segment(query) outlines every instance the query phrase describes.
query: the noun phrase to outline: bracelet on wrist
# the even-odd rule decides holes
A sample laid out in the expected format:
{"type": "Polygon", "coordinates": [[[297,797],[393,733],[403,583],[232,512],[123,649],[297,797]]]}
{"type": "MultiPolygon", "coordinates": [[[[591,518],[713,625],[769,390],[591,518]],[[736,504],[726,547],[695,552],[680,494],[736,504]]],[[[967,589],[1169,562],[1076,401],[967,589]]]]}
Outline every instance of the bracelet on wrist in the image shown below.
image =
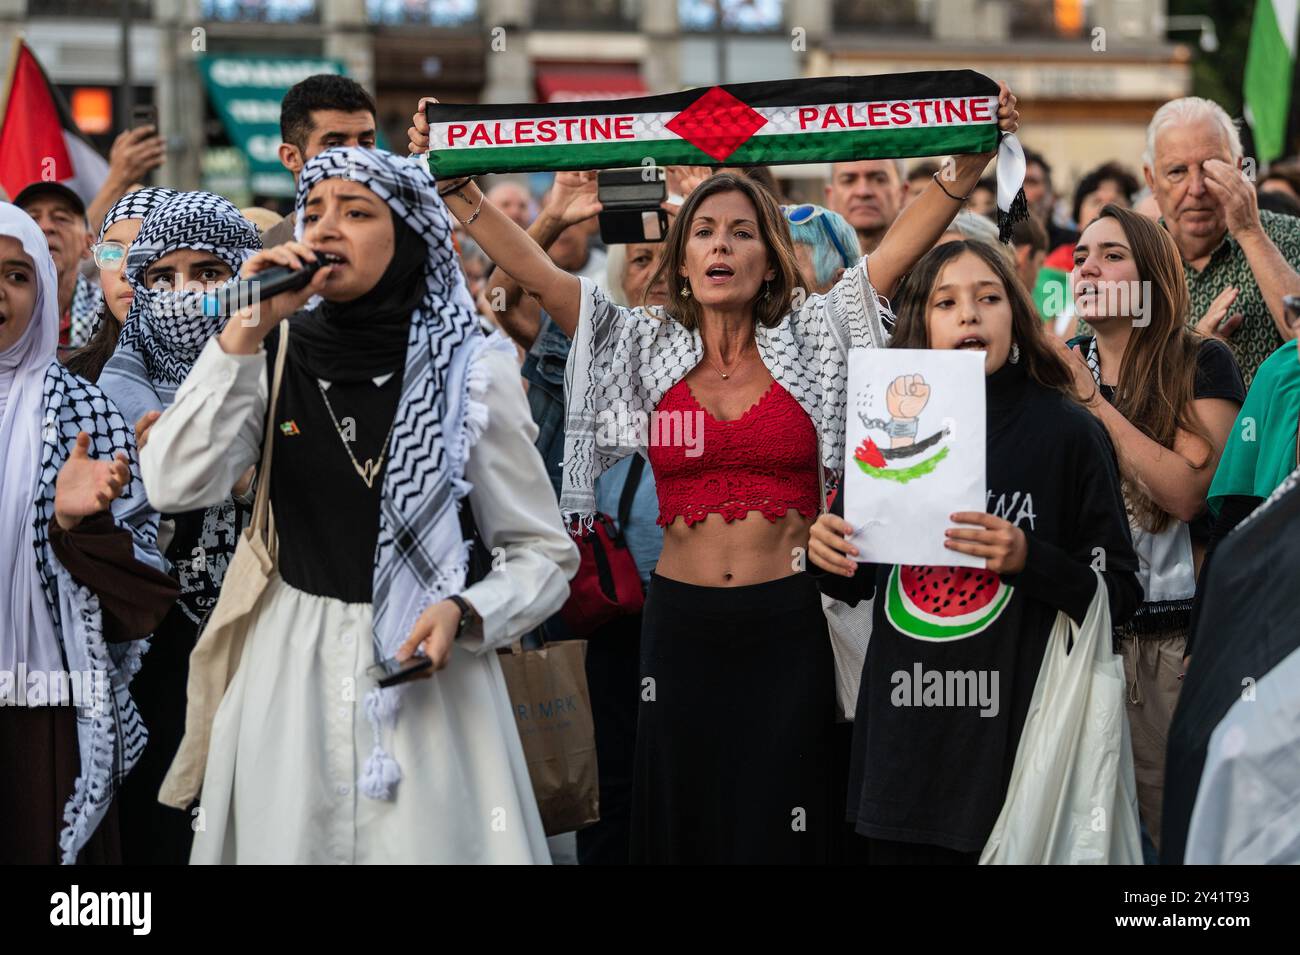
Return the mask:
{"type": "Polygon", "coordinates": [[[939,185],[941,189],[947,196],[955,201],[964,202],[969,198],[970,192],[965,196],[957,196],[951,193],[944,185],[940,177],[939,171],[936,171],[931,178],[939,185]]]}
{"type": "Polygon", "coordinates": [[[438,190],[439,196],[444,198],[451,193],[458,193],[470,182],[472,177],[461,177],[460,179],[453,181],[453,184],[438,190]]]}

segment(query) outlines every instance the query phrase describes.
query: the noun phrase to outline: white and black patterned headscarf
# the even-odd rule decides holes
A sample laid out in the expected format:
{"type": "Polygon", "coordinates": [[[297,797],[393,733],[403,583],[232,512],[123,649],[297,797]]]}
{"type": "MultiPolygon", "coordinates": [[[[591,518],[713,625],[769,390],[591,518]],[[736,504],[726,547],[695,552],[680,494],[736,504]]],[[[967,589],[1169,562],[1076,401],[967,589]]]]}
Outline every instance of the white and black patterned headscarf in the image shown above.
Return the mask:
{"type": "Polygon", "coordinates": [[[78,274],[70,309],[69,348],[80,348],[88,343],[97,329],[103,304],[102,286],[92,282],[83,274],[78,274]]]}
{"type": "MultiPolygon", "coordinates": [[[[221,330],[225,317],[204,315],[203,301],[210,293],[202,289],[150,289],[143,284],[147,268],[160,258],[183,248],[210,252],[234,271],[230,283],[238,282],[238,272],[244,261],[262,247],[257,230],[228,200],[207,192],[182,192],[163,199],[145,218],[140,233],[128,250],[125,276],[135,293],[115,351],[105,365],[98,382],[132,424],[147,412],[165,410],[174,400],[176,390],[188,374],[207,339],[221,330]]],[[[199,538],[201,553],[175,564],[182,591],[180,606],[196,624],[215,603],[236,543],[236,509],[232,500],[206,510],[199,538]]]]}
{"type": "MultiPolygon", "coordinates": [[[[467,571],[468,547],[461,537],[456,502],[469,491],[462,475],[469,450],[486,422],[486,407],[472,398],[475,359],[485,348],[501,344],[484,338],[452,244],[452,224],[425,164],[380,150],[333,148],[311,159],[301,172],[296,201],[298,239],[303,237],[305,204],[312,189],[325,179],[344,178],[360,183],[385,202],[427,244],[425,291],[410,320],[405,366],[388,464],[384,473],[373,583],[373,641],[376,660],[388,658],[402,645],[422,611],[462,589],[467,571]]],[[[377,742],[358,783],[365,795],[390,799],[401,772],[382,746],[380,724],[392,726],[398,693],[393,690],[372,691],[365,701],[377,742]]]]}
{"type": "Polygon", "coordinates": [[[204,314],[203,302],[208,293],[202,289],[149,289],[143,281],[148,267],[164,256],[181,249],[208,251],[236,272],[229,282],[238,282],[238,272],[244,261],[262,247],[256,228],[229,200],[208,192],[182,192],[167,199],[146,216],[139,234],[128,250],[124,275],[135,292],[115,353],[104,368],[103,376],[121,376],[137,385],[137,399],[121,403],[123,412],[129,416],[166,408],[171,402],[207,340],[222,329],[224,316],[204,314]]]}
{"type": "Polygon", "coordinates": [[[0,602],[0,670],[37,669],[96,675],[88,689],[85,679],[71,683],[77,715],[80,772],[63,814],[66,825],[58,838],[64,863],[73,862],[107,811],[121,779],[134,765],[148,737],[127,689],[147,642],[105,643],[98,597],[68,574],[49,546],[48,529],[54,514],[55,481],[80,431],[91,436],[91,456],[109,460],[121,452],[128,458],[132,481],[110,508],[115,522],[131,532],[136,558],[160,570],[165,566],[156,548],[157,520],[149,509],[140,478],[132,429],[102,390],[71,373],[55,360],[58,334],[57,279],[43,234],[27,214],[9,203],[0,203],[0,235],[16,238],[36,266],[37,292],[30,324],[22,339],[0,356],[0,446],[5,447],[0,485],[0,586],[7,588],[0,602]]]}
{"type": "MultiPolygon", "coordinates": [[[[85,275],[79,275],[71,307],[69,347],[80,348],[87,344],[97,331],[103,313],[104,301],[102,287],[88,280],[85,275]]],[[[97,242],[103,242],[107,230],[115,223],[122,220],[143,219],[161,202],[177,193],[173,190],[161,187],[147,187],[124,195],[110,208],[99,231],[97,242]]]]}
{"type": "Polygon", "coordinates": [[[143,220],[155,209],[164,202],[177,195],[177,191],[163,187],[146,187],[123,195],[108,211],[100,228],[97,241],[102,243],[107,232],[116,222],[124,220],[143,220]]]}

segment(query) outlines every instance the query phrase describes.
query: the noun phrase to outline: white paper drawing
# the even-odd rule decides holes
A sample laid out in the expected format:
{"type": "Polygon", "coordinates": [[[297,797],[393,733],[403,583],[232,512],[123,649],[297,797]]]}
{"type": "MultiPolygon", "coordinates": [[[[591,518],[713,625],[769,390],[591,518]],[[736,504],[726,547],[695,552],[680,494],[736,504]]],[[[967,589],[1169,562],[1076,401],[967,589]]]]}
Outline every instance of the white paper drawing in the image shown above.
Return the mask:
{"type": "Polygon", "coordinates": [[[845,495],[845,518],[856,531],[851,540],[859,550],[858,560],[885,564],[984,567],[987,561],[944,548],[945,531],[954,525],[949,516],[958,511],[986,511],[986,441],[984,352],[971,351],[892,349],[854,349],[849,356],[850,405],[846,427],[846,464],[842,491],[845,495]]]}

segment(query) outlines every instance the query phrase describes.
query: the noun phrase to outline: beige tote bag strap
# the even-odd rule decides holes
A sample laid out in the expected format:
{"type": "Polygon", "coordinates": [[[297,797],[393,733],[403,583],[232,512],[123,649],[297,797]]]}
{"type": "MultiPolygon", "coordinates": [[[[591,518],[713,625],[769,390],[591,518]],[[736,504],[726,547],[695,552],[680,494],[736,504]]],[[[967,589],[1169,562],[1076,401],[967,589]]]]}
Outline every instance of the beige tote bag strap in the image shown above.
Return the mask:
{"type": "Polygon", "coordinates": [[[282,382],[284,366],[288,349],[289,323],[285,318],[279,325],[280,334],[270,391],[266,427],[261,458],[258,466],[257,483],[251,528],[254,539],[261,538],[266,544],[269,552],[275,544],[268,538],[270,479],[274,442],[275,424],[275,413],[282,382]]]}

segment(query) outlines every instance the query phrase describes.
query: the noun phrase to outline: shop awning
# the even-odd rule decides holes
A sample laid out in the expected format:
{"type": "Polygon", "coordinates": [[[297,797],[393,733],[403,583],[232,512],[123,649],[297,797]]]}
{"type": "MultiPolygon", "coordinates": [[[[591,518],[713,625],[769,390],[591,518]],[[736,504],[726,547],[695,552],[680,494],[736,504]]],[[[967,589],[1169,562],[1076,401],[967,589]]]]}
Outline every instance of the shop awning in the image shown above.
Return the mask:
{"type": "Polygon", "coordinates": [[[248,186],[252,193],[278,197],[293,198],[294,178],[280,163],[277,150],[281,142],[279,123],[281,101],[289,88],[306,77],[322,73],[343,74],[345,70],[342,61],[317,58],[260,58],[206,56],[198,60],[208,94],[232,142],[243,154],[248,164],[248,186]]]}
{"type": "Polygon", "coordinates": [[[535,78],[539,102],[568,102],[590,100],[613,99],[648,95],[649,91],[634,66],[622,70],[580,71],[572,69],[539,67],[535,78]]]}

